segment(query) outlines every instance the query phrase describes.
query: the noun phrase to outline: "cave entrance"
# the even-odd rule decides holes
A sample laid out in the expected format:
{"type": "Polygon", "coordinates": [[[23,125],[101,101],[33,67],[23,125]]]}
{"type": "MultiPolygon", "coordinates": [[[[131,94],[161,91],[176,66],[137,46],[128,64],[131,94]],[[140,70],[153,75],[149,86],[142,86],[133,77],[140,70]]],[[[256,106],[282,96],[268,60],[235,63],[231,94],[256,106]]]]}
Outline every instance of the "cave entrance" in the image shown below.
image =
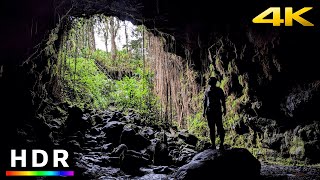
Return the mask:
{"type": "Polygon", "coordinates": [[[142,98],[147,97],[150,92],[146,90],[149,86],[146,79],[149,72],[145,66],[144,45],[143,35],[145,27],[141,26],[135,26],[127,21],[122,21],[115,17],[108,17],[102,15],[98,16],[94,16],[88,19],[80,18],[70,18],[70,29],[65,32],[63,36],[58,55],[57,75],[60,82],[60,92],[56,94],[63,100],[82,108],[107,109],[110,105],[114,105],[120,108],[131,108],[138,107],[144,109],[147,107],[138,106],[138,102],[142,101],[142,98]]]}
{"type": "Polygon", "coordinates": [[[96,15],[87,19],[70,17],[68,27],[62,36],[59,50],[57,54],[58,59],[55,72],[57,82],[52,94],[62,102],[66,102],[72,105],[78,106],[84,109],[94,109],[103,110],[111,108],[127,112],[134,110],[139,112],[148,122],[175,125],[180,127],[187,128],[189,123],[188,119],[201,113],[201,105],[202,90],[200,85],[196,81],[197,75],[193,68],[190,60],[185,62],[182,58],[170,52],[174,52],[176,47],[174,36],[159,32],[156,37],[152,32],[142,25],[137,26],[128,21],[122,21],[116,17],[109,17],[102,15],[96,15]]]}

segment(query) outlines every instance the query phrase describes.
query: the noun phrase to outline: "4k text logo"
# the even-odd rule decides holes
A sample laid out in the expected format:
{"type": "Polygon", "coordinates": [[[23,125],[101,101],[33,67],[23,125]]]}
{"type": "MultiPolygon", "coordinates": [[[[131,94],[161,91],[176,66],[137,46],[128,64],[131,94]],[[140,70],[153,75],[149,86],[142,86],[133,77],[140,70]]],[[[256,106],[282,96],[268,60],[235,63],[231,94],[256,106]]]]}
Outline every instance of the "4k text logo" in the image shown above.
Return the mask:
{"type": "Polygon", "coordinates": [[[257,16],[251,21],[254,23],[270,23],[274,25],[272,26],[281,26],[281,25],[283,22],[285,26],[293,26],[293,21],[295,21],[299,23],[304,26],[315,26],[312,23],[300,16],[303,16],[301,15],[312,9],[312,7],[305,7],[299,10],[294,12],[292,7],[285,7],[285,17],[283,20],[281,17],[281,13],[280,15],[281,9],[280,7],[271,7],[269,8],[257,16]],[[266,19],[266,16],[270,15],[268,14],[273,14],[273,18],[271,19],[266,19]]]}

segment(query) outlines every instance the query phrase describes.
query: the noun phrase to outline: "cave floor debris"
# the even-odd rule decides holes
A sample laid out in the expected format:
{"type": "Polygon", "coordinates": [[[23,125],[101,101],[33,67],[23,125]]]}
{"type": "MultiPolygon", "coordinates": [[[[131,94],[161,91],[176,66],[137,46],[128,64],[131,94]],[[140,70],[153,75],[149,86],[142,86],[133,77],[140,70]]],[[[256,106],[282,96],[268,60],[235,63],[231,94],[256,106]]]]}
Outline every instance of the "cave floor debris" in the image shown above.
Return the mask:
{"type": "Polygon", "coordinates": [[[261,175],[263,179],[290,180],[320,180],[320,167],[312,166],[298,166],[278,165],[261,162],[261,175]]]}

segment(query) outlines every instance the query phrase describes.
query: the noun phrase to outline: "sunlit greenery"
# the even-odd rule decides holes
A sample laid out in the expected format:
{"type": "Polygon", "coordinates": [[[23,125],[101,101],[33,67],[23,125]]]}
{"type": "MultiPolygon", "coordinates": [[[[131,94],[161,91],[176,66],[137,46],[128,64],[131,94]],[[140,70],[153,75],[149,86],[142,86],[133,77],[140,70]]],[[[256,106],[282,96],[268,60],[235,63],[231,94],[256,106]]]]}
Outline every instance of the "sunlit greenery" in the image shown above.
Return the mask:
{"type": "Polygon", "coordinates": [[[66,100],[71,104],[77,105],[81,107],[88,106],[92,108],[106,108],[110,102],[110,96],[109,92],[110,92],[114,89],[112,80],[108,79],[106,75],[97,68],[93,59],[77,58],[67,58],[67,69],[64,76],[65,80],[64,81],[64,88],[63,88],[66,100]]]}
{"type": "MultiPolygon", "coordinates": [[[[67,67],[64,76],[64,86],[63,91],[66,102],[67,101],[71,104],[85,108],[105,109],[110,106],[114,106],[120,109],[127,109],[134,108],[142,113],[153,110],[157,106],[155,96],[151,91],[152,85],[150,80],[152,75],[149,71],[143,71],[142,60],[136,59],[137,60],[129,59],[127,61],[121,60],[118,62],[111,62],[108,53],[99,50],[93,53],[94,55],[89,59],[83,57],[75,58],[67,58],[67,67]],[[110,69],[117,71],[124,70],[130,72],[131,76],[125,76],[120,79],[113,79],[108,76],[110,69]],[[98,66],[97,61],[101,62],[98,66]],[[100,66],[104,66],[104,68],[98,67],[100,66]]],[[[125,57],[125,55],[119,57],[125,57]]]]}
{"type": "Polygon", "coordinates": [[[142,34],[143,26],[137,26],[132,33],[135,37],[132,40],[126,39],[127,43],[123,48],[111,47],[112,52],[96,49],[95,45],[94,28],[101,30],[100,34],[109,33],[109,38],[105,39],[106,46],[116,46],[115,42],[116,40],[120,25],[122,22],[115,18],[111,19],[104,17],[94,17],[89,19],[74,19],[71,23],[71,29],[65,34],[59,54],[59,60],[60,68],[57,72],[61,81],[61,90],[60,99],[70,104],[84,108],[105,110],[112,107],[125,111],[130,109],[134,109],[144,115],[148,115],[149,118],[154,118],[153,115],[157,114],[158,103],[157,99],[152,90],[153,86],[152,78],[153,74],[145,65],[141,48],[143,44],[142,34]],[[110,36],[112,32],[116,36],[110,36]],[[114,23],[108,23],[112,20],[114,23]]]}

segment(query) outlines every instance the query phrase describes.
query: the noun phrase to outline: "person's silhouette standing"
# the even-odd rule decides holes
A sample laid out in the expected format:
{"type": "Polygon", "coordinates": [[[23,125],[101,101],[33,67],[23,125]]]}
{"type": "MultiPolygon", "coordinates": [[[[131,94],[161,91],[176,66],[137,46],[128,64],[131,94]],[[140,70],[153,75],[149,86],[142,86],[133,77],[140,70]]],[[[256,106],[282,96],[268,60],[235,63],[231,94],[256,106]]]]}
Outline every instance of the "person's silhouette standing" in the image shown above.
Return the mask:
{"type": "Polygon", "coordinates": [[[222,89],[216,86],[217,80],[215,77],[211,77],[208,82],[209,86],[205,93],[204,100],[204,108],[203,117],[207,116],[208,125],[210,129],[210,137],[212,144],[212,148],[214,149],[216,148],[215,143],[215,126],[217,127],[217,131],[220,137],[220,149],[223,149],[223,145],[224,141],[225,133],[222,122],[222,115],[225,115],[226,113],[225,96],[222,89]],[[222,109],[223,106],[223,111],[222,109]]]}

